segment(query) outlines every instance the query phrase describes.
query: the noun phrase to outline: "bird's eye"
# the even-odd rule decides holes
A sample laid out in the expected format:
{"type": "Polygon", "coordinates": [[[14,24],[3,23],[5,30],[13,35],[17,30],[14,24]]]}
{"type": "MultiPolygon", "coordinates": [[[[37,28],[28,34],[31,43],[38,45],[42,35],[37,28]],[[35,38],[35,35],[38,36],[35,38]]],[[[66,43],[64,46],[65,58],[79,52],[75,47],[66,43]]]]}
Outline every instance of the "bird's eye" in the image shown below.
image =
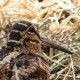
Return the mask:
{"type": "Polygon", "coordinates": [[[31,33],[35,32],[34,27],[30,27],[28,30],[28,32],[32,32],[31,33]]]}

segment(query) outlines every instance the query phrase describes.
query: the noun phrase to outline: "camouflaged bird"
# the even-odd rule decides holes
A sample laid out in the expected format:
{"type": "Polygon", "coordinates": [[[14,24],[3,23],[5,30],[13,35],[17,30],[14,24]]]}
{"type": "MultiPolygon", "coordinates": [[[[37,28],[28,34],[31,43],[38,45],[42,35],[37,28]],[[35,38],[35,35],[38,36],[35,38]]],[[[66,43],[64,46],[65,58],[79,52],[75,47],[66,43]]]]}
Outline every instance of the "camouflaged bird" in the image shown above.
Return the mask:
{"type": "Polygon", "coordinates": [[[0,80],[49,80],[50,73],[49,69],[49,65],[46,59],[46,56],[44,55],[42,50],[41,49],[41,45],[44,45],[42,44],[53,47],[57,49],[57,48],[62,51],[64,51],[71,54],[72,53],[64,48],[58,46],[52,45],[52,43],[40,37],[38,33],[38,28],[33,24],[29,22],[22,20],[17,22],[12,26],[12,27],[9,37],[8,44],[7,42],[7,47],[3,47],[0,51],[0,80]]]}
{"type": "Polygon", "coordinates": [[[29,22],[23,21],[19,21],[17,22],[13,25],[13,26],[9,36],[9,40],[8,41],[7,46],[6,48],[2,48],[1,52],[0,50],[1,55],[0,53],[1,57],[0,60],[3,61],[5,60],[3,59],[11,54],[13,53],[10,53],[15,51],[19,52],[19,56],[18,54],[14,59],[12,56],[9,62],[4,62],[6,63],[2,65],[0,71],[0,80],[48,80],[49,78],[50,73],[49,71],[49,67],[48,63],[42,53],[41,46],[41,42],[39,34],[37,32],[37,27],[33,24],[29,22]],[[15,70],[16,68],[17,72],[15,70]]]}

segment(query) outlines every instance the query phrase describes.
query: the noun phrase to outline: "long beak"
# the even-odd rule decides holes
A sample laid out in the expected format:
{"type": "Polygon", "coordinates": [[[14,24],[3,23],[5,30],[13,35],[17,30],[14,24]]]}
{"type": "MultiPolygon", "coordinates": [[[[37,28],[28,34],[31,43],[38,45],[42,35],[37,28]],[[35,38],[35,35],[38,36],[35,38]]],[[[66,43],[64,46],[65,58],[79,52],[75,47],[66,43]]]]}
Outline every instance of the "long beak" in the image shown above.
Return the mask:
{"type": "Polygon", "coordinates": [[[56,44],[49,40],[44,38],[41,38],[42,44],[43,45],[56,49],[67,53],[72,54],[72,52],[71,52],[67,49],[63,47],[58,44],[56,44]]]}

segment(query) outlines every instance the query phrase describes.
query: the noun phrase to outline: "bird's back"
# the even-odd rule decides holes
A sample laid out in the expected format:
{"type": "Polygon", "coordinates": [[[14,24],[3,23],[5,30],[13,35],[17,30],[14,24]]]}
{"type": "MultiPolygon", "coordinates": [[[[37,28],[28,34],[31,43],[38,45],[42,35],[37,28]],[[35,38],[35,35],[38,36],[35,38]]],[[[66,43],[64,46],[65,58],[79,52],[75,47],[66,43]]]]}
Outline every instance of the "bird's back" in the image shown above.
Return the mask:
{"type": "Polygon", "coordinates": [[[43,58],[42,57],[30,52],[26,54],[21,54],[24,55],[20,57],[20,55],[15,59],[19,60],[16,62],[16,67],[17,65],[18,69],[21,73],[20,74],[22,78],[25,78],[21,80],[28,80],[26,79],[31,80],[48,80],[49,76],[49,67],[47,61],[43,58]],[[22,72],[21,68],[22,70],[24,67],[24,71],[22,72]],[[21,62],[21,66],[20,64],[21,62]]]}
{"type": "Polygon", "coordinates": [[[34,53],[28,52],[29,53],[24,54],[26,53],[21,53],[20,55],[15,58],[13,58],[10,60],[10,64],[3,64],[5,65],[1,68],[0,73],[0,80],[48,80],[49,78],[49,68],[48,64],[46,60],[40,56],[39,56],[34,53]]]}

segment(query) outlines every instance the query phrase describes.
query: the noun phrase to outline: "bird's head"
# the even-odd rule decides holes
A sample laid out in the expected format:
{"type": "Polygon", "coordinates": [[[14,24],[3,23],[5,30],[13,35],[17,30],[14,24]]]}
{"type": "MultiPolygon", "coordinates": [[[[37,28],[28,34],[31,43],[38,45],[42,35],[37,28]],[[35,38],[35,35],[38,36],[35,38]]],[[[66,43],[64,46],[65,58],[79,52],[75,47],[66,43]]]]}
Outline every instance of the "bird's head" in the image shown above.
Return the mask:
{"type": "Polygon", "coordinates": [[[13,51],[15,47],[16,48],[18,48],[16,47],[21,48],[25,47],[25,49],[29,49],[31,51],[37,52],[41,51],[41,45],[46,45],[46,46],[54,48],[64,52],[66,52],[70,54],[73,54],[68,50],[66,49],[61,46],[56,44],[51,41],[47,40],[49,39],[46,40],[45,38],[41,38],[39,34],[38,33],[38,28],[39,27],[35,26],[36,25],[32,23],[24,20],[21,20],[17,22],[13,25],[12,26],[11,33],[10,31],[9,39],[7,44],[8,48],[12,49],[13,51]]]}
{"type": "Polygon", "coordinates": [[[29,22],[21,20],[21,21],[16,22],[12,27],[12,29],[9,36],[9,40],[7,44],[7,46],[12,48],[15,47],[24,47],[28,48],[32,50],[33,48],[35,51],[35,47],[37,51],[39,47],[40,50],[40,48],[41,42],[40,37],[38,33],[38,28],[33,24],[29,22]]]}

